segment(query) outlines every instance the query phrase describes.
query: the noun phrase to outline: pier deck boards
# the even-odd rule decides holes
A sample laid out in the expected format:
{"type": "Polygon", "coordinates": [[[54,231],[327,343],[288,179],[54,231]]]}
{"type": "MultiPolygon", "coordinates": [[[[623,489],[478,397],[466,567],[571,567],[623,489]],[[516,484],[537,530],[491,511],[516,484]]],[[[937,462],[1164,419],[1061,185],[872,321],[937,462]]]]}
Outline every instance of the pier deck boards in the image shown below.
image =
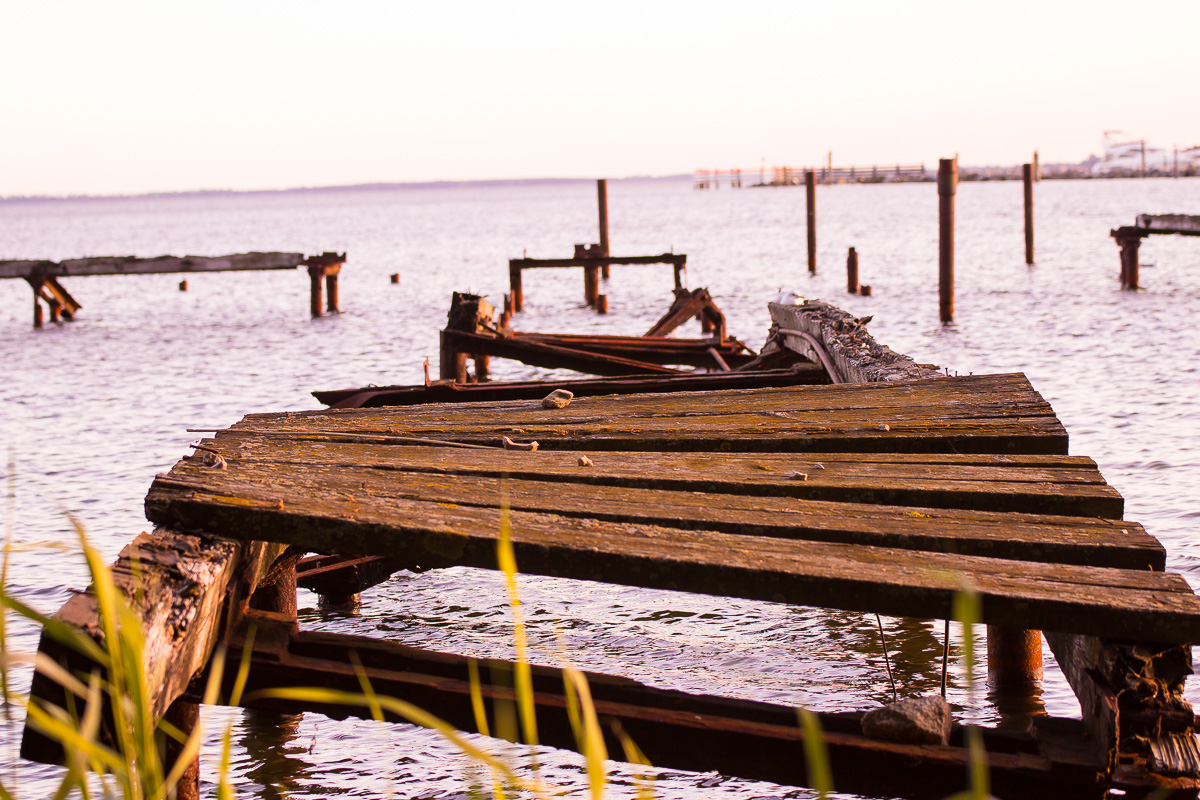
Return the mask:
{"type": "Polygon", "coordinates": [[[1066,431],[1022,375],[1001,375],[871,384],[590,398],[553,412],[523,401],[250,416],[205,446],[222,453],[226,469],[207,468],[201,459],[185,460],[155,482],[147,499],[147,516],[158,525],[215,531],[234,538],[285,542],[318,552],[383,555],[417,566],[494,566],[502,503],[508,504],[519,567],[531,573],[908,616],[945,617],[965,581],[979,590],[989,624],[1177,642],[1200,639],[1200,603],[1180,577],[1162,573],[1163,551],[1136,523],[1120,522],[1115,495],[1087,460],[1066,457],[1066,431]],[[503,437],[541,443],[536,452],[498,449],[503,437]],[[459,446],[416,447],[420,438],[459,446]],[[579,450],[588,452],[594,466],[578,466],[579,450]]]}

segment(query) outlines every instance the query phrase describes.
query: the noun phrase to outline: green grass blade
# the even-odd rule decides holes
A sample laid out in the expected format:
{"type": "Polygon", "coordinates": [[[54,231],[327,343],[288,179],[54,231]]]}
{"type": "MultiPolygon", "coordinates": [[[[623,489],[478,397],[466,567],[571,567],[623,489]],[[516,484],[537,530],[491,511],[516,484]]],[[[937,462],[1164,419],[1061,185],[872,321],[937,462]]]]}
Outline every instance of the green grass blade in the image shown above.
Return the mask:
{"type": "Polygon", "coordinates": [[[803,708],[797,709],[799,721],[804,731],[804,748],[809,786],[818,792],[818,797],[824,800],[834,789],[828,752],[819,719],[816,715],[803,708]]]}

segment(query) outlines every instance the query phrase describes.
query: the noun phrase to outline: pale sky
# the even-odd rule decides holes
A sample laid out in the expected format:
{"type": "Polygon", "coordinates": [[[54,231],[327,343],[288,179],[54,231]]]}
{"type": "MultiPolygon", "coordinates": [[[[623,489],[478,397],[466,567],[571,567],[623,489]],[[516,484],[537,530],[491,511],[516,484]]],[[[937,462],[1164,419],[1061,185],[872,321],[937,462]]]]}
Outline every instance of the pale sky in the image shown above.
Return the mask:
{"type": "Polygon", "coordinates": [[[1039,150],[1043,163],[1075,162],[1100,151],[1101,133],[1112,128],[1161,147],[1200,145],[1200,106],[1193,91],[1200,60],[1200,0],[1132,2],[758,2],[472,2],[385,2],[381,0],[208,0],[204,3],[52,0],[2,0],[0,63],[0,196],[130,193],[203,189],[260,189],[381,182],[539,177],[618,177],[691,172],[695,169],[814,164],[832,150],[835,166],[926,163],[958,153],[964,165],[1019,164],[1039,150]]]}

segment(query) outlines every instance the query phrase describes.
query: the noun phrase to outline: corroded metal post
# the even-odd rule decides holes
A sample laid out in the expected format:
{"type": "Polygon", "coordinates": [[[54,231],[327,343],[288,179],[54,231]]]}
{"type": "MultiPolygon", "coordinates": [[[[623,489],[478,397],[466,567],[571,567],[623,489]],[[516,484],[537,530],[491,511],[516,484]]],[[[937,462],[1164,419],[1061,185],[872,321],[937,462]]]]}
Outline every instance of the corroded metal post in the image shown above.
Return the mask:
{"type": "Polygon", "coordinates": [[[988,681],[994,686],[1011,686],[1040,681],[1043,675],[1041,636],[1040,631],[993,625],[987,625],[987,647],[988,681]]]}
{"type": "MultiPolygon", "coordinates": [[[[607,179],[598,179],[597,183],[599,226],[599,241],[601,253],[605,258],[610,255],[607,192],[607,179]]],[[[602,266],[602,276],[604,280],[608,280],[610,276],[610,265],[606,261],[602,266]]]]}
{"type": "Polygon", "coordinates": [[[1026,163],[1022,167],[1024,198],[1025,251],[1026,264],[1031,266],[1034,262],[1033,223],[1033,190],[1034,174],[1033,165],[1026,163]]]}
{"type": "Polygon", "coordinates": [[[313,318],[317,318],[322,316],[322,298],[323,290],[322,288],[323,268],[317,265],[309,265],[308,270],[310,277],[310,313],[313,318]]]}
{"type": "Polygon", "coordinates": [[[817,269],[816,260],[815,200],[815,172],[810,170],[805,172],[806,200],[807,240],[808,270],[810,274],[816,274],[817,269]]]}
{"type": "Polygon", "coordinates": [[[523,311],[522,271],[520,265],[510,260],[510,285],[511,307],[512,312],[518,313],[523,311]]]}
{"type": "Polygon", "coordinates": [[[954,310],[954,199],[957,182],[957,165],[955,159],[940,159],[937,182],[939,198],[939,307],[941,323],[953,322],[954,310]]]}

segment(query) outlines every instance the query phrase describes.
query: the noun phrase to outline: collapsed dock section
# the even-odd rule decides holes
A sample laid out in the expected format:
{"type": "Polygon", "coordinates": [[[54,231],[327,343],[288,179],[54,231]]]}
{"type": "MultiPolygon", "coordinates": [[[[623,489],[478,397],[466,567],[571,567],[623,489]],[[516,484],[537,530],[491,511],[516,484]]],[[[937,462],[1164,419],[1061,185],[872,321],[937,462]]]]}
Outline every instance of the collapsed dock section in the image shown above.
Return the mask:
{"type": "MultiPolygon", "coordinates": [[[[873,342],[861,321],[822,304],[772,307],[771,349],[824,353],[826,381],[804,385],[711,387],[575,396],[558,408],[496,382],[475,385],[501,394],[437,402],[250,416],[205,440],[150,487],[145,510],[162,540],[186,534],[221,544],[186,557],[213,564],[236,593],[198,584],[221,627],[192,624],[170,641],[203,654],[217,638],[250,663],[247,706],[369,716],[370,707],[286,704],[259,691],[293,684],[359,690],[359,669],[376,692],[419,704],[463,730],[476,731],[470,659],[368,638],[300,630],[294,608],[295,565],[303,553],[323,554],[300,573],[322,572],[326,594],[344,595],[379,585],[393,569],[498,568],[497,545],[507,525],[518,568],[525,573],[723,597],[922,618],[951,619],[956,595],[969,586],[978,596],[988,629],[1043,632],[1081,703],[1083,721],[1033,717],[1021,735],[986,733],[992,790],[999,797],[1100,797],[1112,787],[1140,797],[1158,789],[1195,795],[1200,774],[1192,710],[1182,696],[1193,642],[1200,640],[1200,602],[1181,576],[1165,572],[1165,550],[1139,523],[1123,520],[1123,501],[1088,457],[1068,455],[1068,432],[1023,374],[945,377],[873,342]],[[340,557],[354,565],[354,580],[331,581],[340,557]],[[263,585],[276,587],[276,600],[261,602],[263,585]]],[[[614,675],[588,675],[610,752],[622,752],[614,730],[627,731],[655,765],[808,786],[802,754],[805,735],[791,707],[654,688],[614,675]]],[[[860,714],[822,714],[820,718],[838,790],[890,796],[943,797],[964,787],[970,755],[960,728],[935,745],[881,740],[865,733],[860,714]]],[[[560,669],[541,665],[532,671],[538,729],[544,744],[574,748],[560,669]]],[[[198,700],[175,680],[155,679],[156,709],[198,700]]],[[[486,705],[512,698],[511,687],[478,686],[486,705]]],[[[695,380],[698,376],[642,376],[638,382],[695,380]]]]}

